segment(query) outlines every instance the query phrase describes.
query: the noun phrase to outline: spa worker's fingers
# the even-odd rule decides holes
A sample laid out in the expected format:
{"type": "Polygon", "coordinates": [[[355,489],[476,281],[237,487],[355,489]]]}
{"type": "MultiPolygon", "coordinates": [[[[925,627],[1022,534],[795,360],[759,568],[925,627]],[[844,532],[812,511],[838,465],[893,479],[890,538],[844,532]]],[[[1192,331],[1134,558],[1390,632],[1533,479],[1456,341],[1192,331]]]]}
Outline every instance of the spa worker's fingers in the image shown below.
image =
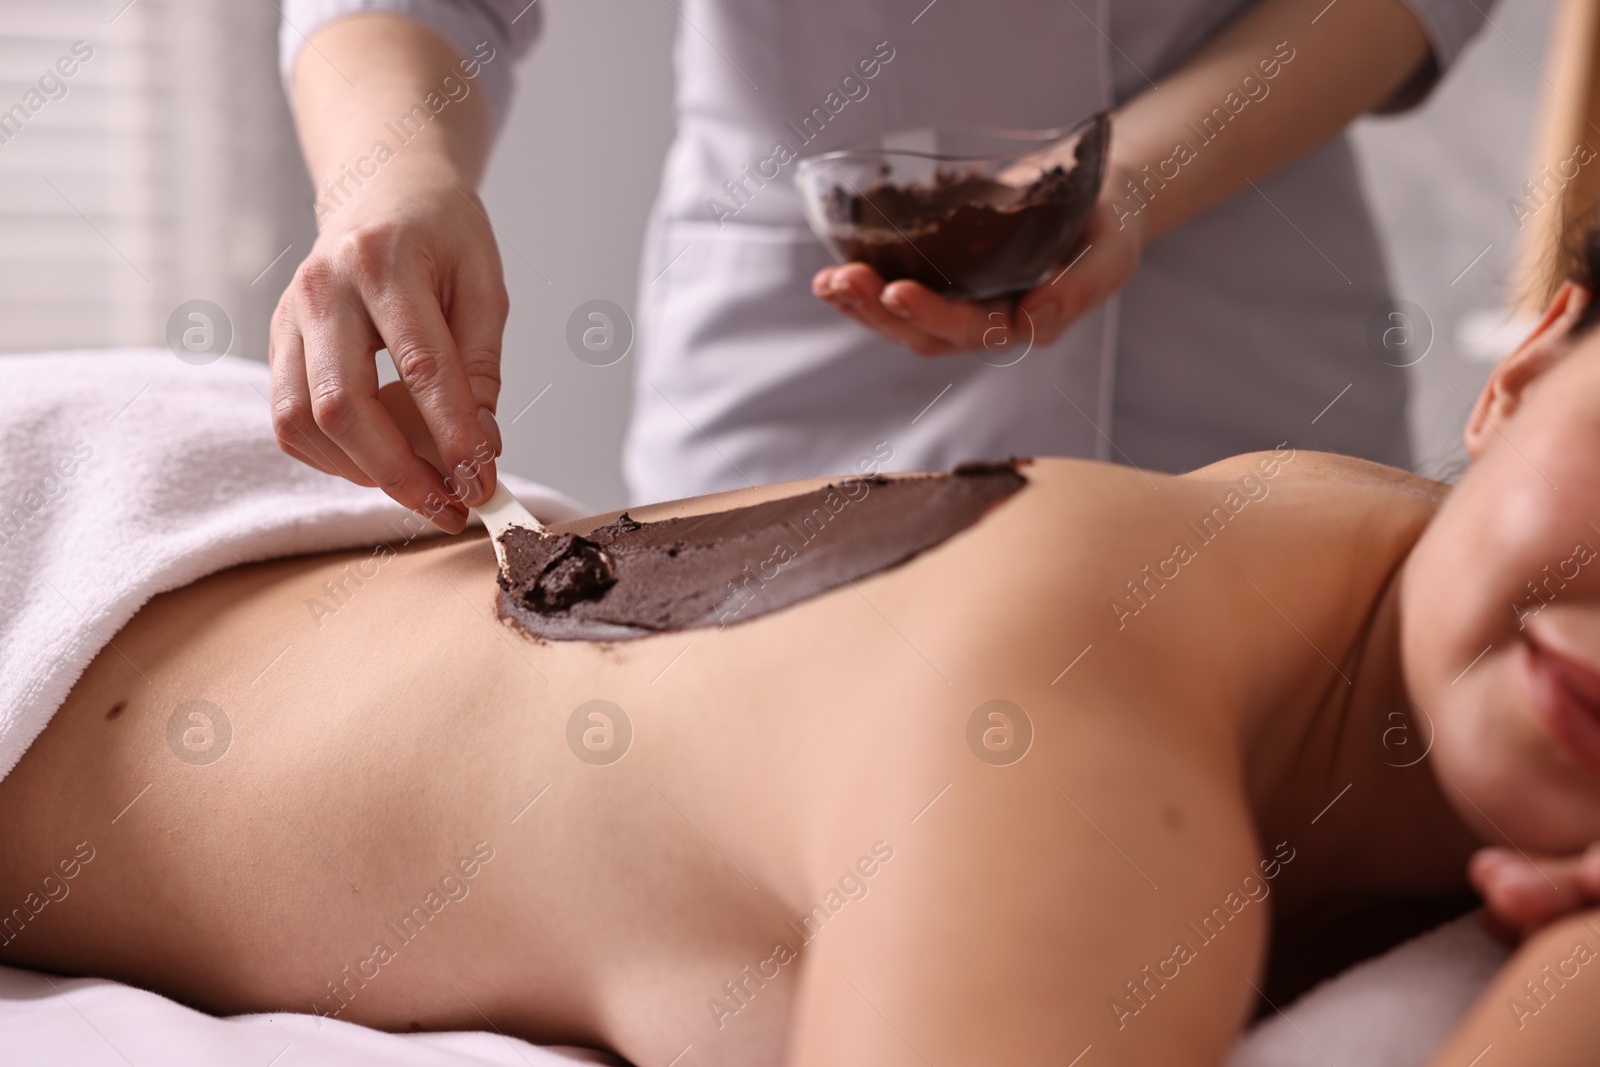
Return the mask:
{"type": "MultiPolygon", "coordinates": [[[[864,263],[852,262],[818,272],[812,281],[813,293],[836,310],[867,328],[919,355],[932,356],[964,351],[977,345],[976,337],[981,334],[984,312],[1009,308],[1006,302],[992,302],[992,307],[980,311],[975,304],[966,308],[968,315],[978,324],[970,345],[964,336],[958,341],[936,334],[890,310],[880,299],[887,285],[874,269],[864,263]]],[[[897,286],[917,283],[896,282],[897,286]]]]}
{"type": "MultiPolygon", "coordinates": [[[[477,206],[453,189],[435,193],[439,201],[427,218],[406,220],[406,227],[384,235],[386,247],[373,252],[373,262],[360,264],[357,280],[370,318],[426,424],[447,475],[444,484],[451,496],[471,508],[486,502],[493,490],[499,433],[492,413],[499,389],[500,338],[506,315],[506,298],[492,232],[477,206]],[[459,340],[452,330],[451,318],[461,329],[459,340]]],[[[410,447],[386,432],[392,421],[376,402],[376,377],[358,396],[374,427],[384,427],[381,441],[362,435],[362,424],[355,427],[358,452],[336,437],[371,474],[373,465],[390,465],[396,451],[409,455],[410,447]]]]}
{"type": "Polygon", "coordinates": [[[1511,849],[1485,848],[1475,854],[1468,867],[1469,880],[1485,902],[1486,913],[1495,924],[1517,935],[1530,933],[1568,914],[1600,903],[1600,842],[1579,855],[1564,857],[1528,857],[1511,849]]]}
{"type": "Polygon", "coordinates": [[[284,450],[312,465],[382,490],[451,533],[465,525],[468,507],[486,502],[495,487],[501,436],[494,417],[500,382],[500,345],[508,305],[494,233],[475,191],[486,162],[493,127],[486,94],[474,88],[484,56],[463,57],[444,39],[412,19],[363,12],[328,23],[316,31],[295,62],[290,93],[300,139],[317,194],[318,239],[281,299],[271,330],[274,427],[284,450]],[[446,477],[416,455],[378,398],[375,352],[387,348],[435,443],[446,477]],[[418,100],[440,101],[421,128],[394,129],[393,116],[411,114],[418,100]]]}
{"type": "Polygon", "coordinates": [[[326,473],[369,486],[373,484],[350,458],[322,432],[311,415],[311,402],[305,367],[304,343],[295,320],[295,305],[281,298],[269,331],[269,357],[272,423],[277,441],[284,452],[326,473]]]}
{"type": "Polygon", "coordinates": [[[328,225],[284,296],[273,332],[275,422],[285,448],[361,483],[378,485],[393,498],[453,532],[465,525],[466,508],[484,502],[493,488],[496,445],[492,409],[498,384],[498,330],[504,321],[505,295],[499,278],[479,269],[474,277],[456,265],[466,259],[499,264],[481,248],[494,242],[481,213],[454,188],[441,189],[396,175],[407,191],[402,205],[370,201],[344,225],[328,225]],[[374,352],[386,346],[419,407],[452,478],[446,479],[416,456],[378,399],[374,352]],[[465,335],[472,350],[470,367],[448,326],[445,301],[455,302],[458,319],[472,306],[482,307],[481,322],[465,335]]]}
{"type": "Polygon", "coordinates": [[[1124,215],[1119,223],[1113,204],[1102,198],[1089,218],[1082,241],[1049,280],[1015,300],[964,301],[947,298],[912,280],[898,280],[885,284],[872,268],[860,262],[820,270],[812,281],[813,293],[846,316],[922,356],[995,350],[1013,344],[1049,344],[1056,340],[1071,323],[1118,291],[1132,276],[1140,257],[1142,228],[1137,218],[1124,215]]]}

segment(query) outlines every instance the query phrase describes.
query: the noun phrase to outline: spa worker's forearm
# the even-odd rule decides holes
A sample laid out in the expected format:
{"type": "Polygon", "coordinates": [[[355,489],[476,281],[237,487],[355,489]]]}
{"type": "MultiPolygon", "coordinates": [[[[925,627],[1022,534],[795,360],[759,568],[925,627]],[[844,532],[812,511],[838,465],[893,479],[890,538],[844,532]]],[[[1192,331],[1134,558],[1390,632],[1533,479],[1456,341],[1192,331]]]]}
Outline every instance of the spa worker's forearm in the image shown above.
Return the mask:
{"type": "Polygon", "coordinates": [[[405,184],[405,175],[428,173],[436,179],[448,178],[472,190],[481,178],[491,141],[491,120],[485,94],[469,92],[455,100],[440,86],[444,75],[453,75],[464,85],[453,48],[426,28],[404,19],[375,14],[338,20],[316,31],[298,57],[292,80],[292,102],[301,145],[317,190],[320,225],[333,200],[350,200],[370,190],[347,177],[341,184],[341,168],[353,169],[381,141],[390,148],[393,158],[377,167],[369,163],[363,170],[377,170],[388,184],[405,184]],[[396,122],[432,93],[450,102],[424,125],[415,121],[403,130],[396,122]],[[401,135],[412,138],[399,145],[401,135]]]}
{"type": "Polygon", "coordinates": [[[273,422],[281,448],[312,465],[384,491],[452,533],[463,528],[468,510],[487,500],[495,485],[494,461],[503,446],[494,414],[499,395],[501,342],[508,302],[493,230],[476,192],[493,135],[488,93],[478,84],[485,65],[498,60],[488,40],[466,56],[422,25],[391,16],[363,14],[329,23],[314,31],[296,60],[291,82],[296,123],[317,195],[318,239],[281,300],[272,324],[273,422]],[[379,400],[374,352],[386,347],[436,443],[447,478],[418,457],[379,400]]]}
{"type": "Polygon", "coordinates": [[[1137,215],[1146,244],[1332,139],[1354,119],[1386,103],[1427,63],[1431,49],[1417,18],[1398,0],[1261,0],[1179,69],[1125,104],[1116,115],[1112,147],[1111,193],[1120,201],[1119,219],[1137,215]]]}

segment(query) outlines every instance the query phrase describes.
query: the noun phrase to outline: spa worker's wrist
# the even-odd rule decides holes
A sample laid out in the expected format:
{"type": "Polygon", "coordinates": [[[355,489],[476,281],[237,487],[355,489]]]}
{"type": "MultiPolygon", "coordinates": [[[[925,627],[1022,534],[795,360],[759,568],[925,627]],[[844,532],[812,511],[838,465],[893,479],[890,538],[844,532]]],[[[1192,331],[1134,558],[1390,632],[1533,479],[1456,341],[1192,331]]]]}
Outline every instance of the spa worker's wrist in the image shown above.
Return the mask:
{"type": "Polygon", "coordinates": [[[1018,303],[1018,317],[1025,319],[1020,328],[1030,329],[1035,344],[1051,344],[1076,321],[1105,302],[1127,284],[1138,266],[1143,248],[1145,228],[1139,214],[1125,210],[1120,192],[1132,176],[1125,166],[1113,160],[1108,162],[1101,190],[1082,237],[1054,277],[1023,296],[1018,303]]]}

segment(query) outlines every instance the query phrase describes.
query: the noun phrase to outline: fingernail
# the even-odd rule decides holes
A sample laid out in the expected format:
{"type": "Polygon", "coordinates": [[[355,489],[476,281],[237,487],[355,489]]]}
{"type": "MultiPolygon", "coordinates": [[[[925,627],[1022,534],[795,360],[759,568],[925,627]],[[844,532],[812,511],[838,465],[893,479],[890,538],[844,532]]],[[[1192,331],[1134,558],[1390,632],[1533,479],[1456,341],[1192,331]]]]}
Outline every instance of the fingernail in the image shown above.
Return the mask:
{"type": "Polygon", "coordinates": [[[853,310],[861,306],[861,300],[850,286],[850,282],[842,282],[836,277],[830,279],[823,297],[841,306],[853,310]]]}
{"type": "Polygon", "coordinates": [[[1518,862],[1516,857],[1505,851],[1490,847],[1481,850],[1472,857],[1471,863],[1476,872],[1482,875],[1489,876],[1498,872],[1509,864],[1514,864],[1518,862]]]}
{"type": "Polygon", "coordinates": [[[1526,896],[1545,897],[1554,892],[1543,874],[1534,868],[1519,864],[1507,863],[1498,867],[1491,876],[1502,892],[1514,891],[1526,896]]]}
{"type": "Polygon", "coordinates": [[[494,453],[497,458],[503,453],[503,440],[494,414],[485,406],[480,406],[477,413],[480,424],[493,448],[494,453]]]}
{"type": "Polygon", "coordinates": [[[1500,849],[1490,847],[1481,850],[1472,856],[1469,865],[1469,873],[1479,888],[1498,883],[1501,871],[1521,865],[1518,858],[1500,849]]]}
{"type": "Polygon", "coordinates": [[[909,318],[911,313],[909,309],[897,297],[893,296],[881,299],[882,305],[893,314],[903,319],[909,318]]]}
{"type": "Polygon", "coordinates": [[[457,504],[453,503],[434,514],[430,519],[434,525],[447,534],[455,534],[461,532],[467,524],[469,517],[468,512],[457,504]]]}
{"type": "Polygon", "coordinates": [[[456,499],[468,508],[477,507],[486,501],[488,495],[485,491],[479,462],[468,460],[460,462],[453,470],[453,484],[448,486],[456,499]]]}

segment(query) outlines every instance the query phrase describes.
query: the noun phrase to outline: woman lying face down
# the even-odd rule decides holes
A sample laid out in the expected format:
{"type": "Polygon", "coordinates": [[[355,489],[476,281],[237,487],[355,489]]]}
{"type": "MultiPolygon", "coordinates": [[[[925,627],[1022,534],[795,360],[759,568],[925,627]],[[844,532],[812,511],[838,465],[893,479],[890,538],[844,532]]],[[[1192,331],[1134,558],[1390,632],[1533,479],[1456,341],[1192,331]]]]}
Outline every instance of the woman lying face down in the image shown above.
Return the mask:
{"type": "MultiPolygon", "coordinates": [[[[735,622],[613,642],[533,640],[497,618],[495,556],[480,538],[289,559],[229,569],[154,600],[114,637],[0,790],[0,963],[127,980],[215,1012],[306,1011],[393,1030],[495,1027],[536,1041],[593,1044],[643,1064],[1130,1064],[1215,1065],[1289,970],[1318,969],[1309,947],[1372,907],[1460,894],[1471,854],[1484,843],[1572,854],[1600,836],[1592,661],[1600,660],[1595,601],[1600,489],[1590,456],[1600,436],[1600,337],[1573,338],[1587,290],[1568,287],[1531,341],[1495,373],[1467,433],[1477,463],[1454,489],[1400,471],[1284,445],[1175,478],[1082,461],[1039,460],[1021,467],[1028,484],[911,560],[735,622]]],[[[1581,977],[1524,990],[1600,944],[1581,914],[1529,938],[1439,1062],[1465,1063],[1491,1042],[1521,1062],[1584,1062],[1599,1014],[1581,977]]],[[[809,489],[793,484],[639,509],[635,520],[721,512],[809,489]]],[[[866,527],[851,503],[830,520],[814,549],[850,553],[866,527]]]]}

